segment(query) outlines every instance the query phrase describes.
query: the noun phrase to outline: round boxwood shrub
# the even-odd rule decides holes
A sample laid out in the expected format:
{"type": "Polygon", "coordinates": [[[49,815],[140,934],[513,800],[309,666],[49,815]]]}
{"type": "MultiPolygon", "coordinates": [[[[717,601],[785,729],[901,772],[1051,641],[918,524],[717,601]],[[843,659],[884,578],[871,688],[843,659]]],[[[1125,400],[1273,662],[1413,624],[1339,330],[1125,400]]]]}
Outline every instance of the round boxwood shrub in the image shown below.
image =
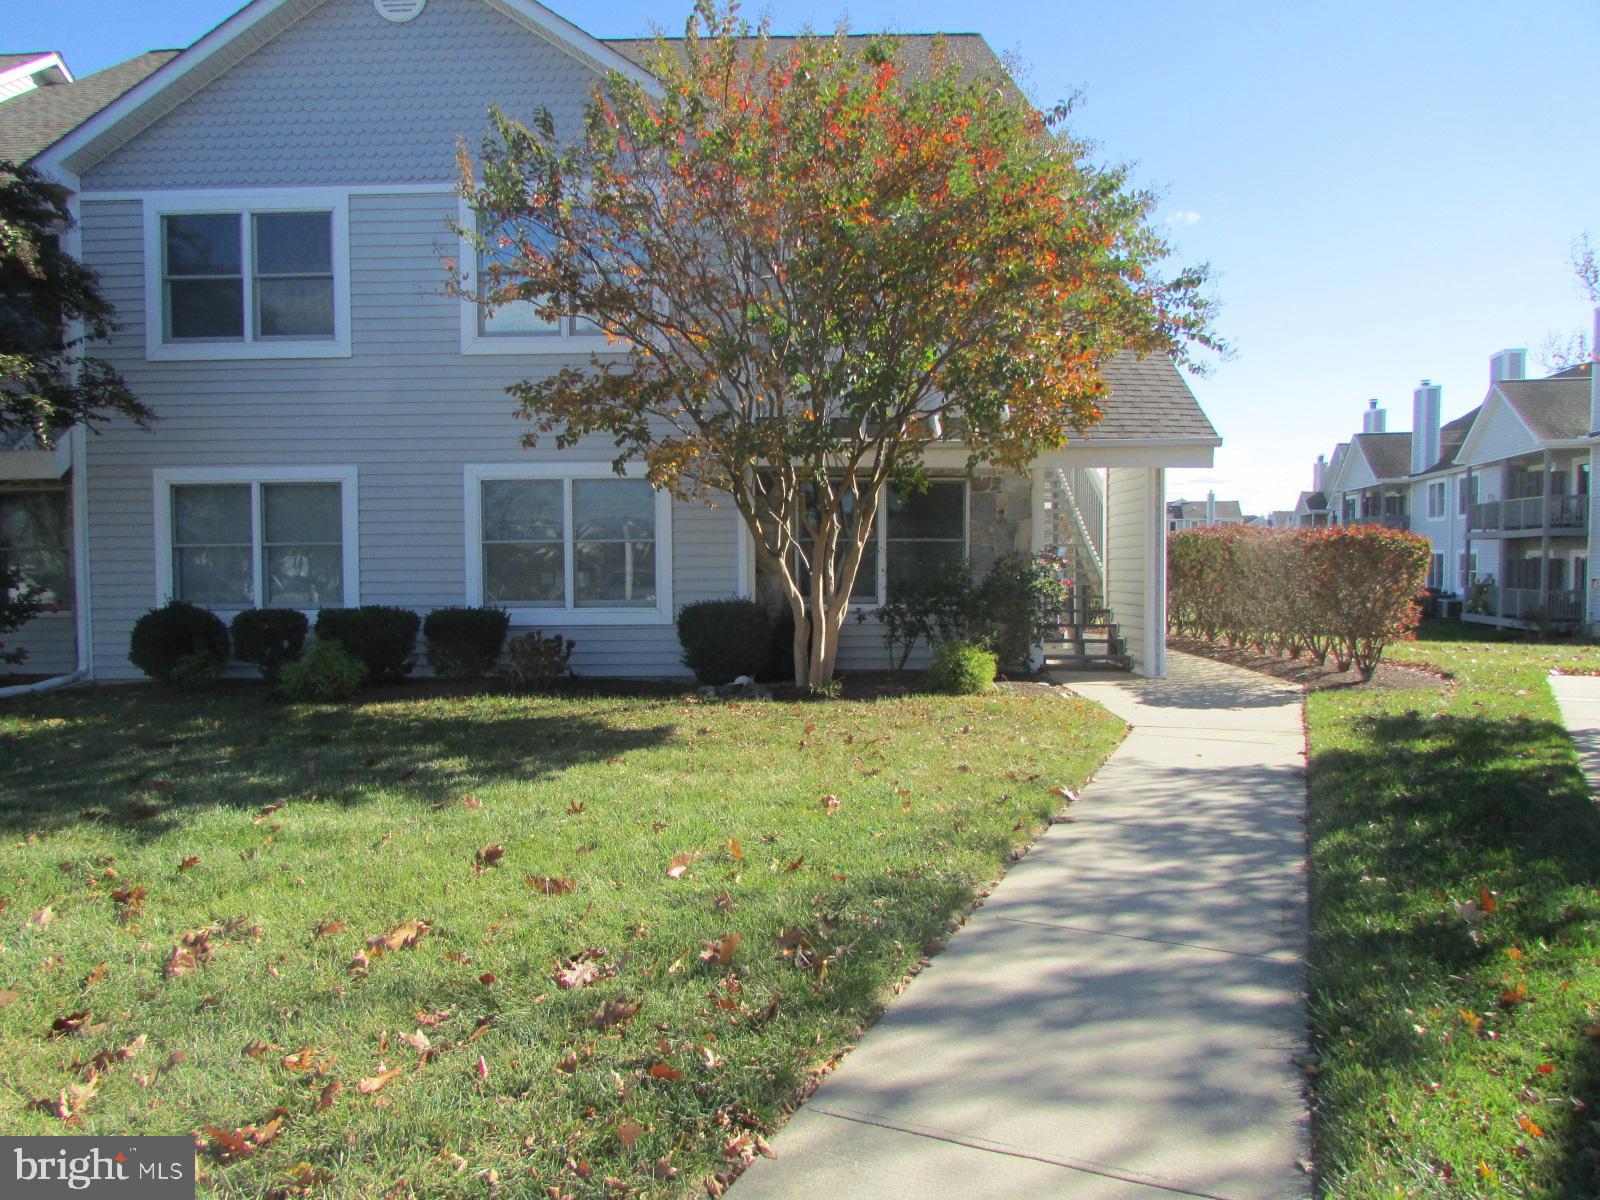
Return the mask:
{"type": "Polygon", "coordinates": [[[255,664],[264,678],[270,681],[276,679],[283,665],[299,657],[304,648],[309,628],[308,620],[302,612],[294,609],[268,608],[244,610],[234,618],[231,628],[234,655],[238,660],[255,664]]]}
{"type": "Polygon", "coordinates": [[[499,659],[509,628],[509,615],[505,610],[491,607],[446,607],[431,611],[423,624],[427,661],[435,673],[446,677],[469,678],[487,675],[499,659]]]}
{"type": "Polygon", "coordinates": [[[302,702],[326,702],[347,700],[357,693],[367,678],[367,668],[338,642],[317,640],[302,657],[283,664],[277,683],[277,694],[288,700],[302,702]]]}
{"type": "Polygon", "coordinates": [[[210,610],[172,599],[163,607],[146,612],[134,625],[128,660],[150,677],[166,682],[189,684],[204,682],[219,675],[229,655],[229,637],[226,625],[210,610]]]}
{"type": "Polygon", "coordinates": [[[930,691],[957,694],[980,694],[992,688],[998,669],[997,656],[981,645],[962,641],[950,641],[934,646],[932,664],[924,671],[923,685],[930,691]]]}
{"type": "Polygon", "coordinates": [[[315,627],[318,641],[337,641],[367,669],[367,682],[389,682],[404,679],[415,665],[415,649],[421,621],[416,612],[398,607],[373,605],[353,608],[330,608],[319,611],[315,627]]]}
{"type": "Polygon", "coordinates": [[[728,599],[692,603],[679,611],[676,623],[679,640],[684,649],[683,662],[693,670],[698,683],[705,685],[723,685],[740,676],[754,677],[767,664],[771,642],[771,617],[764,606],[752,600],[728,599]]]}

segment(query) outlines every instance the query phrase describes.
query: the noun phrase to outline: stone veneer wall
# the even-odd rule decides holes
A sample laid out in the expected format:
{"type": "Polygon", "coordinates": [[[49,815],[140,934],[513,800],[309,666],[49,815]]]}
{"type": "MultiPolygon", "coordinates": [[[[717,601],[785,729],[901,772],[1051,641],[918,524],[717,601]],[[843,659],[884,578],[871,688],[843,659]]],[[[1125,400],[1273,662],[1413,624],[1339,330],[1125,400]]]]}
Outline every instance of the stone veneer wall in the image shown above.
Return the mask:
{"type": "Polygon", "coordinates": [[[1032,486],[1029,478],[1015,474],[990,472],[973,475],[969,487],[969,562],[974,575],[983,575],[1000,555],[1019,551],[1028,554],[1032,548],[1032,486]]]}

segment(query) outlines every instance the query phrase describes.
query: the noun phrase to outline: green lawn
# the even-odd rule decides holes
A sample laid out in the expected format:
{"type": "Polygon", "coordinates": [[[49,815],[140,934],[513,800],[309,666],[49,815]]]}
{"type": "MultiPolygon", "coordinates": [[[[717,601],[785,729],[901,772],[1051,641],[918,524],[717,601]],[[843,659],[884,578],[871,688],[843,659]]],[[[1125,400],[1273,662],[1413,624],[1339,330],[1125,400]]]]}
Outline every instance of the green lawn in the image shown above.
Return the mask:
{"type": "Polygon", "coordinates": [[[1053,787],[1076,787],[1121,738],[1121,723],[1081,701],[1038,693],[801,703],[708,703],[677,696],[419,699],[341,707],[275,706],[247,687],[195,699],[142,688],[68,693],[0,704],[0,1124],[9,1133],[202,1133],[206,1195],[451,1196],[590,1196],[705,1194],[708,1178],[756,1152],[789,1103],[850,1044],[934,944],[1062,804],[1053,787]]]}
{"type": "Polygon", "coordinates": [[[1597,648],[1463,640],[1460,625],[1425,627],[1422,640],[1395,648],[1392,660],[1428,664],[1455,676],[1449,690],[1320,692],[1309,695],[1312,884],[1311,965],[1317,1167],[1322,1195],[1340,1200],[1410,1197],[1528,1197],[1594,1200],[1600,1191],[1600,823],[1544,677],[1555,666],[1600,667],[1597,648]]]}

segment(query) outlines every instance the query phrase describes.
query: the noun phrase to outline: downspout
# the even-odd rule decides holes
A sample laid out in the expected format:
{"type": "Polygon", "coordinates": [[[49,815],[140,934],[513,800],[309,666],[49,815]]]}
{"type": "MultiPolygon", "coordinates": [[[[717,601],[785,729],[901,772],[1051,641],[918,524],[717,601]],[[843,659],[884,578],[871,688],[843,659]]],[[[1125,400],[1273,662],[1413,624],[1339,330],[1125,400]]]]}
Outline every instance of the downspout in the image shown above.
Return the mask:
{"type": "MultiPolygon", "coordinates": [[[[77,678],[93,679],[92,630],[88,523],[89,512],[87,428],[80,422],[68,431],[71,454],[71,501],[76,669],[72,676],[62,678],[69,681],[77,678]]],[[[76,260],[82,262],[82,233],[79,191],[81,182],[76,173],[61,169],[62,182],[72,191],[65,202],[74,223],[63,239],[65,251],[76,260]]],[[[83,325],[80,319],[69,324],[70,335],[75,339],[83,337],[83,325]]],[[[56,681],[48,680],[39,685],[40,689],[56,681]]]]}

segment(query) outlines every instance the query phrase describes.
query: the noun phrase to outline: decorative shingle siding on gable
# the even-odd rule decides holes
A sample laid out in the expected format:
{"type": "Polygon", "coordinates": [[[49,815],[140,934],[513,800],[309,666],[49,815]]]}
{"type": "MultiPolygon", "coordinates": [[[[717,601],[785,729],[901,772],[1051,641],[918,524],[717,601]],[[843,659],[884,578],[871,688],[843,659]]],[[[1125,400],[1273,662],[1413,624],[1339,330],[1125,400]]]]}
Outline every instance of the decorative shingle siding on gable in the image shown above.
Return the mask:
{"type": "Polygon", "coordinates": [[[475,148],[487,129],[486,109],[491,100],[522,119],[549,105],[560,129],[575,130],[597,75],[580,61],[479,0],[432,0],[418,18],[401,26],[382,19],[368,0],[326,0],[322,5],[84,174],[85,190],[404,182],[454,182],[454,149],[459,136],[475,148]]]}

